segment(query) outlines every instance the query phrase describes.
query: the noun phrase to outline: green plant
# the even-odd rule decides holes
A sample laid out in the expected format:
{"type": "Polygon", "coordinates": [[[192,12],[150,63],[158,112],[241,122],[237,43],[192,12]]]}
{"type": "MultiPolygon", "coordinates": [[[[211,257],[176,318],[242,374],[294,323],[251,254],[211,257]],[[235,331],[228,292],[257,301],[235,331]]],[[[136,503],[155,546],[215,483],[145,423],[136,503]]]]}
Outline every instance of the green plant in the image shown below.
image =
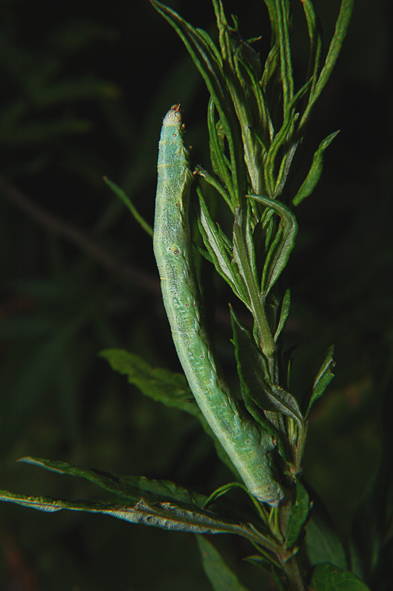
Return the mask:
{"type": "MultiPolygon", "coordinates": [[[[308,415],[312,405],[323,393],[333,376],[333,349],[329,349],[312,386],[299,402],[290,392],[291,352],[283,352],[281,338],[290,307],[290,294],[281,276],[293,248],[297,230],[294,210],[313,190],[321,174],[324,152],[337,133],[331,134],[321,142],[305,180],[296,191],[296,173],[312,111],[332,71],[344,38],[352,9],[352,2],[343,0],[334,35],[323,65],[319,24],[311,1],[302,1],[310,40],[310,65],[306,82],[295,92],[291,60],[290,37],[291,20],[289,3],[283,0],[266,1],[272,26],[272,45],[263,70],[257,52],[240,37],[236,19],[229,25],[220,1],[213,2],[219,34],[219,48],[205,32],[193,28],[173,11],[157,2],[151,2],[179,33],[205,81],[211,96],[208,111],[211,171],[196,167],[198,203],[195,215],[203,244],[197,250],[212,264],[253,316],[252,334],[232,311],[233,336],[242,396],[242,412],[270,445],[269,452],[275,451],[277,479],[285,489],[285,499],[269,508],[244,494],[227,499],[223,494],[242,486],[237,483],[223,487],[207,497],[166,482],[133,477],[123,477],[75,468],[64,463],[28,458],[24,460],[61,473],[83,476],[118,496],[118,503],[75,503],[3,493],[3,499],[47,511],[66,509],[106,513],[127,520],[198,533],[237,533],[253,543],[259,554],[248,557],[251,562],[269,569],[280,588],[304,589],[308,581],[313,589],[334,587],[366,589],[365,585],[349,572],[341,542],[330,532],[336,546],[334,566],[324,561],[315,568],[310,544],[305,558],[300,550],[306,525],[308,539],[316,535],[316,518],[310,513],[311,503],[307,488],[301,481],[301,464],[306,437],[308,415]],[[214,223],[211,202],[218,196],[224,199],[223,229],[214,223]]],[[[185,399],[192,397],[184,378],[163,370],[154,370],[139,358],[123,351],[111,350],[103,353],[114,368],[123,373],[147,395],[198,416],[207,431],[211,434],[205,415],[185,399]]],[[[214,587],[220,590],[220,581],[228,570],[208,541],[202,539],[200,543],[207,573],[214,587]]],[[[232,589],[241,589],[240,583],[229,576],[232,589]]],[[[227,457],[215,438],[219,455],[228,463],[227,457]]],[[[189,253],[186,263],[193,264],[189,253]]]]}

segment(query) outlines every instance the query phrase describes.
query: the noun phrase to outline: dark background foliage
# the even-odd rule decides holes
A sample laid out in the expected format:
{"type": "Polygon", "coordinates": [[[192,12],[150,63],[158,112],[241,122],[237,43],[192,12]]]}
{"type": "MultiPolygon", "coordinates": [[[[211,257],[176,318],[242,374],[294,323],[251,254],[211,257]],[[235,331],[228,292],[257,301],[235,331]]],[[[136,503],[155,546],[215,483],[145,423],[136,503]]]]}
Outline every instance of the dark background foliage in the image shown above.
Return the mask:
{"type": "MultiPolygon", "coordinates": [[[[83,466],[173,480],[209,491],[229,476],[216,460],[212,446],[193,419],[151,402],[113,373],[97,353],[107,347],[123,347],[146,358],[152,364],[179,370],[162,306],[151,242],[101,180],[104,174],[124,188],[149,223],[153,220],[157,145],[162,117],[171,105],[181,101],[194,160],[208,166],[206,119],[207,93],[180,40],[146,1],[99,3],[82,0],[63,3],[3,0],[0,5],[0,64],[2,92],[0,102],[0,384],[0,487],[23,493],[75,499],[102,497],[102,493],[83,483],[13,463],[24,454],[59,459],[83,466]]],[[[391,2],[357,0],[352,24],[338,65],[317,109],[309,137],[309,159],[321,139],[336,129],[343,130],[326,153],[324,174],[315,194],[298,207],[299,238],[285,277],[292,287],[293,306],[285,334],[285,346],[299,345],[294,355],[293,390],[298,396],[307,389],[328,345],[336,343],[336,378],[312,415],[304,474],[324,500],[344,535],[375,474],[380,460],[383,429],[389,415],[390,374],[393,358],[393,248],[391,222],[393,215],[391,2]]],[[[1,589],[10,590],[208,589],[192,536],[135,526],[104,517],[70,513],[47,515],[8,505],[0,506],[1,589]]],[[[263,56],[269,45],[269,28],[263,0],[226,1],[227,13],[237,14],[244,37],[263,36],[257,48],[263,56]]],[[[228,371],[233,373],[226,289],[217,281],[217,346],[228,371]]],[[[195,25],[214,31],[211,2],[178,0],[169,4],[195,25]]],[[[252,590],[261,572],[245,568],[240,559],[248,551],[240,540],[222,538],[223,550],[252,590]]],[[[295,7],[294,64],[299,83],[307,62],[307,43],[300,5],[295,7]]],[[[315,2],[328,41],[337,15],[338,2],[315,2]]]]}

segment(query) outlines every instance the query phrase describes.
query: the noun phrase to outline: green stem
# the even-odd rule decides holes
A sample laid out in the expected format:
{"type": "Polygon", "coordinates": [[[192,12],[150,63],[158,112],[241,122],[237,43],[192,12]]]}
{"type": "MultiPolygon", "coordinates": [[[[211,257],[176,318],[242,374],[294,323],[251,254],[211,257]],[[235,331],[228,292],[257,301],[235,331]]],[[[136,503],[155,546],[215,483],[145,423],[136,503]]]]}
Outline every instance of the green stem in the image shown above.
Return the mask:
{"type": "Polygon", "coordinates": [[[298,561],[296,556],[292,556],[292,557],[285,561],[281,561],[281,567],[287,579],[289,587],[288,588],[289,591],[306,591],[306,587],[303,580],[299,566],[298,561]]]}
{"type": "MultiPolygon", "coordinates": [[[[251,266],[249,254],[246,247],[246,241],[244,224],[247,222],[240,209],[235,207],[235,219],[233,235],[234,256],[237,260],[240,272],[243,278],[249,299],[249,306],[254,318],[257,327],[258,343],[261,350],[269,362],[269,367],[273,368],[273,360],[274,354],[277,348],[267,317],[265,309],[264,301],[258,289],[251,266]]],[[[270,376],[274,379],[274,373],[270,376]]]]}
{"type": "Polygon", "coordinates": [[[298,556],[292,547],[288,549],[287,546],[287,542],[288,528],[295,500],[292,498],[281,504],[278,510],[279,529],[283,535],[282,551],[276,555],[282,570],[287,580],[288,586],[288,591],[306,591],[306,588],[301,568],[298,561],[298,556]]]}

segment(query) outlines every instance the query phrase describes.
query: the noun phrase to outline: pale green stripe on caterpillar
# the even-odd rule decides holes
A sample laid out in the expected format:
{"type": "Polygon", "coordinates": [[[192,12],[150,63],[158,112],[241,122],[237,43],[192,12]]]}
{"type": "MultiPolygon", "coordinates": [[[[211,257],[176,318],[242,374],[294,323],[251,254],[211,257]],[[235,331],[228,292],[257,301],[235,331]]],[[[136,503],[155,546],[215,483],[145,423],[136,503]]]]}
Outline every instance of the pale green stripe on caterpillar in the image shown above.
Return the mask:
{"type": "Polygon", "coordinates": [[[242,478],[248,490],[259,500],[276,507],[283,496],[282,488],[273,475],[274,468],[273,459],[274,442],[271,436],[249,418],[232,396],[220,375],[201,316],[201,304],[194,266],[188,214],[190,192],[193,176],[188,163],[188,153],[184,146],[182,138],[183,127],[179,105],[174,105],[164,118],[159,144],[158,175],[154,229],[154,251],[160,275],[163,299],[177,353],[190,387],[203,414],[242,478]]]}

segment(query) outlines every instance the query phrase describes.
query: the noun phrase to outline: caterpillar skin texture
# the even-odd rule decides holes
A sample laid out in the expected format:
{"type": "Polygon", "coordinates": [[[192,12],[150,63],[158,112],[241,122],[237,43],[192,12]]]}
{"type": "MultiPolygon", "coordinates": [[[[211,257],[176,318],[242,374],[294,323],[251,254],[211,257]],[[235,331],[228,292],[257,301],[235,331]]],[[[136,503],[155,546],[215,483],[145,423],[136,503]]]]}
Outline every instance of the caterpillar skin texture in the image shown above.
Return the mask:
{"type": "Polygon", "coordinates": [[[177,353],[191,389],[203,414],[241,476],[249,491],[259,500],[276,507],[283,496],[283,491],[272,475],[274,468],[272,454],[274,447],[272,437],[248,418],[231,395],[225,383],[221,378],[202,322],[199,292],[194,266],[188,214],[190,191],[193,178],[188,161],[188,153],[183,144],[180,105],[174,105],[164,118],[159,144],[158,175],[154,229],[154,251],[160,275],[163,299],[177,353]]]}

